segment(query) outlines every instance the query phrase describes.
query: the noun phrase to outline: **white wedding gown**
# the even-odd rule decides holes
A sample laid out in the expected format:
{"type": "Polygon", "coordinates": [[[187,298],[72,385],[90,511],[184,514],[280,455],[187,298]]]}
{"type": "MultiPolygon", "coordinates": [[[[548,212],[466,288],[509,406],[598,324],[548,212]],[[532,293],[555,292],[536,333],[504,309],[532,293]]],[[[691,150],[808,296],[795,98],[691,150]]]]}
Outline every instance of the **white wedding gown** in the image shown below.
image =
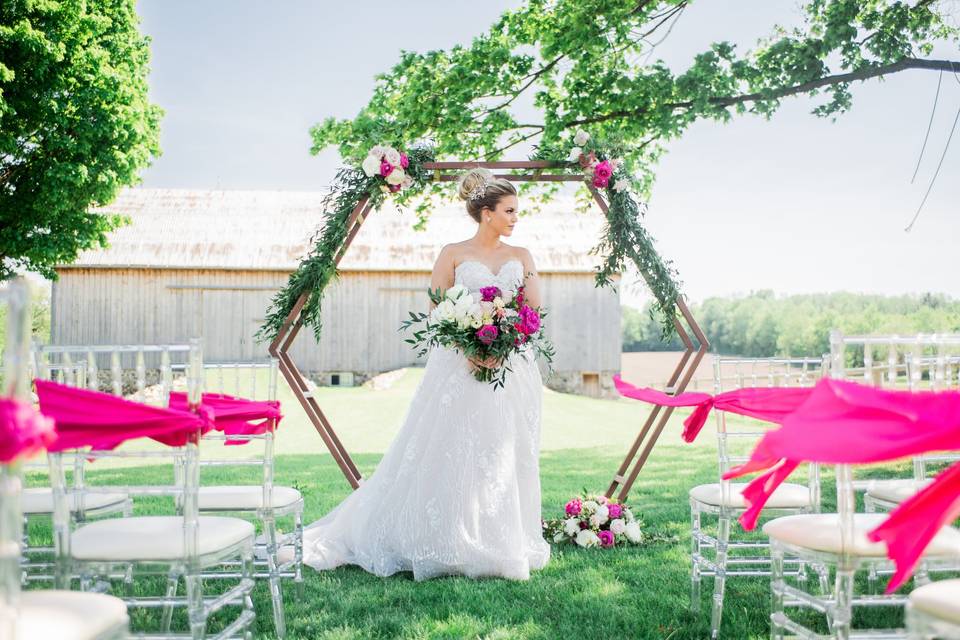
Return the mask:
{"type": "MultiPolygon", "coordinates": [[[[400,429],[374,472],[351,494],[325,516],[307,527],[304,533],[304,562],[319,571],[351,563],[381,577],[410,570],[417,581],[443,575],[492,576],[523,580],[548,563],[551,548],[542,536],[539,468],[542,380],[531,349],[511,356],[505,387],[497,389],[474,378],[468,360],[458,351],[437,346],[429,352],[422,381],[417,388],[400,429]]],[[[523,279],[522,262],[511,259],[494,275],[485,264],[470,260],[457,266],[455,280],[476,295],[481,287],[493,284],[512,292],[523,279]]]]}

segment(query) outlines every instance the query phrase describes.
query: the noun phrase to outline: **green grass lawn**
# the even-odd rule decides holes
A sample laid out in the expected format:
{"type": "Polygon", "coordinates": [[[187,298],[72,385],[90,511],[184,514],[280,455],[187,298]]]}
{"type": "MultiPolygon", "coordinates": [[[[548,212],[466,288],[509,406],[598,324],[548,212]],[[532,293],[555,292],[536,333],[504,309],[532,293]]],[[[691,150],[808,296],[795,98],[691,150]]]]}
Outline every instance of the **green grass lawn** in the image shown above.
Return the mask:
{"type": "MultiPolygon", "coordinates": [[[[689,613],[689,510],[686,491],[695,484],[716,481],[715,444],[710,424],[697,444],[684,444],[679,437],[683,413],[677,413],[635,484],[629,502],[644,522],[649,542],[643,546],[605,550],[553,545],[551,562],[525,582],[447,577],[416,583],[408,573],[380,579],[352,566],[321,573],[306,568],[305,595],[299,599],[290,583],[285,588],[288,637],[309,639],[400,638],[552,639],[557,638],[701,638],[709,636],[709,596],[713,583],[703,580],[702,614],[689,613]]],[[[561,517],[563,504],[582,489],[604,492],[646,415],[646,406],[627,400],[597,400],[545,391],[541,467],[544,518],[561,517]]],[[[319,401],[364,475],[373,470],[404,416],[409,399],[423,371],[410,368],[394,387],[379,392],[364,388],[318,390],[319,401]]],[[[281,396],[286,415],[280,429],[276,481],[298,487],[305,495],[307,523],[321,516],[349,494],[350,488],[286,388],[281,396]]],[[[729,579],[722,636],[733,639],[767,637],[767,579],[729,579]]],[[[269,597],[263,584],[258,586],[255,598],[258,612],[257,637],[272,638],[269,597]]],[[[166,473],[163,469],[104,468],[93,473],[119,483],[133,476],[166,473]]],[[[256,481],[256,469],[232,471],[218,468],[205,473],[207,481],[256,481]]],[[[827,506],[831,502],[830,475],[824,481],[827,506]]],[[[240,455],[243,447],[232,447],[231,455],[240,455]]]]}

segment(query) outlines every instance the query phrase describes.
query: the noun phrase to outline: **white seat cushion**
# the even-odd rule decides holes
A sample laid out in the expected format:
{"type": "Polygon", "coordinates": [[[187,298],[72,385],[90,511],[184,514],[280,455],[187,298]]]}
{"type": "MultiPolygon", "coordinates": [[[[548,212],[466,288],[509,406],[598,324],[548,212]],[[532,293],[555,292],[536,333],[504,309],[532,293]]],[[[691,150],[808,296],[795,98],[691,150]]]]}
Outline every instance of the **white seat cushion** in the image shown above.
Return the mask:
{"type": "MultiPolygon", "coordinates": [[[[183,518],[176,516],[145,516],[141,517],[105,519],[81,526],[71,535],[72,556],[81,560],[127,561],[173,560],[184,558],[183,518]]],[[[199,518],[199,554],[203,555],[224,549],[254,535],[254,525],[238,518],[204,516],[199,518]]]]}
{"type": "MultiPolygon", "coordinates": [[[[50,514],[53,510],[53,501],[52,488],[30,488],[23,491],[21,495],[22,510],[26,515],[50,514]]],[[[121,493],[84,492],[83,497],[83,502],[85,510],[92,510],[112,506],[120,507],[128,498],[127,494],[121,493]]],[[[71,511],[78,512],[79,496],[76,492],[71,491],[68,496],[68,501],[71,511]]]]}
{"type": "Polygon", "coordinates": [[[44,639],[69,640],[93,640],[119,629],[126,629],[128,622],[126,605],[119,598],[102,594],[52,590],[48,591],[26,591],[22,593],[16,625],[16,640],[37,640],[44,639]]]}
{"type": "MultiPolygon", "coordinates": [[[[767,522],[762,529],[770,538],[802,548],[831,553],[839,553],[841,545],[838,514],[800,514],[777,518],[767,522]]],[[[886,557],[886,544],[868,541],[866,534],[884,521],[889,515],[882,514],[854,514],[855,532],[852,551],[855,555],[862,557],[886,557]]],[[[934,538],[923,555],[938,556],[960,554],[960,531],[952,527],[945,527],[934,538]]]]}
{"type": "Polygon", "coordinates": [[[887,502],[898,504],[906,500],[931,482],[930,480],[920,483],[911,479],[876,484],[868,487],[866,494],[873,498],[887,502]]]}
{"type": "MultiPolygon", "coordinates": [[[[808,486],[789,483],[783,483],[775,491],[765,506],[769,508],[800,508],[810,506],[810,498],[808,486]]],[[[689,496],[697,501],[710,505],[721,506],[722,497],[721,487],[719,483],[697,485],[689,491],[689,496]]],[[[746,509],[747,505],[741,494],[746,485],[742,483],[731,483],[727,502],[722,506],[746,509]]]]}
{"type": "MultiPolygon", "coordinates": [[[[263,487],[258,485],[250,485],[248,486],[218,486],[200,487],[199,492],[199,506],[201,510],[251,510],[261,508],[263,504],[263,487]]],[[[274,485],[272,492],[272,507],[279,508],[295,503],[301,499],[301,493],[294,488],[274,485]]]]}
{"type": "Polygon", "coordinates": [[[960,626],[960,579],[953,579],[934,582],[915,589],[909,596],[911,605],[917,610],[935,618],[955,624],[960,626]]]}

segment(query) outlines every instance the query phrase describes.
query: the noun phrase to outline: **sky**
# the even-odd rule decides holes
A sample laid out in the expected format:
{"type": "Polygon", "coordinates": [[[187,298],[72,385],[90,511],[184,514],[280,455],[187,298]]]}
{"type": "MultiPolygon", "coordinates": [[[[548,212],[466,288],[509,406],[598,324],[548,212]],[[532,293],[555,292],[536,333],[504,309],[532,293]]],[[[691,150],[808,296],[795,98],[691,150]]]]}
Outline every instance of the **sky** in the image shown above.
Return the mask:
{"type": "MultiPolygon", "coordinates": [[[[669,146],[659,165],[646,223],[662,255],[674,263],[690,300],[769,289],[781,294],[842,291],[894,294],[932,291],[960,297],[957,245],[960,235],[960,130],[956,133],[919,220],[910,233],[904,231],[927,189],[960,106],[960,77],[944,73],[929,141],[914,184],[911,180],[930,117],[938,80],[938,72],[908,71],[853,86],[853,109],[833,121],[811,115],[817,98],[789,98],[770,120],[744,115],[727,124],[699,121],[669,146]]],[[[293,0],[277,3],[247,0],[138,0],[143,31],[152,38],[151,96],[165,111],[161,136],[162,155],[142,175],[143,186],[165,188],[324,190],[341,163],[334,148],[310,156],[309,127],[329,116],[349,119],[369,101],[377,73],[388,71],[402,50],[424,51],[468,43],[518,0],[411,0],[401,3],[366,0],[351,3],[293,0]]],[[[779,0],[703,0],[692,3],[654,54],[679,72],[712,42],[726,40],[747,51],[776,24],[798,24],[799,2],[779,0]]],[[[626,304],[641,304],[647,295],[629,274],[621,297],[626,304]]],[[[960,60],[956,44],[943,44],[929,57],[960,60]]],[[[957,3],[947,2],[956,24],[957,3]]]]}

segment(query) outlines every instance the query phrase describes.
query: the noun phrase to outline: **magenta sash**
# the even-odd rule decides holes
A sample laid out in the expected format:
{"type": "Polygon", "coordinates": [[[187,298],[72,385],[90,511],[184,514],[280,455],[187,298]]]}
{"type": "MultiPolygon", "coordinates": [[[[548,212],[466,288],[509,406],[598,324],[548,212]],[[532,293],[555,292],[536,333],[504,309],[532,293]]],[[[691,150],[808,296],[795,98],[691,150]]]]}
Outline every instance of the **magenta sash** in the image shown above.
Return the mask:
{"type": "MultiPolygon", "coordinates": [[[[279,401],[256,401],[224,394],[206,393],[202,395],[201,406],[208,410],[213,420],[214,429],[222,432],[227,435],[259,435],[275,429],[282,417],[279,401]]],[[[187,410],[187,394],[182,392],[171,392],[169,405],[172,409],[187,410]]],[[[224,443],[228,445],[247,444],[247,440],[228,440],[224,443]]]]}
{"type": "Polygon", "coordinates": [[[813,388],[801,387],[756,387],[735,389],[715,396],[700,392],[685,392],[674,396],[649,388],[639,388],[626,382],[619,375],[614,375],[613,380],[618,392],[623,396],[662,406],[679,407],[694,406],[694,410],[684,421],[683,439],[687,442],[693,442],[702,429],[712,409],[721,410],[778,424],[808,398],[813,388]]]}
{"type": "Polygon", "coordinates": [[[48,446],[49,451],[60,451],[85,447],[106,450],[114,448],[126,440],[147,437],[170,446],[182,446],[195,434],[212,429],[212,417],[202,409],[197,413],[147,405],[100,392],[72,387],[45,380],[35,379],[41,412],[56,422],[57,439],[48,446]]]}
{"type": "Polygon", "coordinates": [[[13,398],[0,398],[0,463],[8,464],[22,456],[28,456],[43,450],[55,439],[54,421],[40,413],[29,403],[13,398]]]}

